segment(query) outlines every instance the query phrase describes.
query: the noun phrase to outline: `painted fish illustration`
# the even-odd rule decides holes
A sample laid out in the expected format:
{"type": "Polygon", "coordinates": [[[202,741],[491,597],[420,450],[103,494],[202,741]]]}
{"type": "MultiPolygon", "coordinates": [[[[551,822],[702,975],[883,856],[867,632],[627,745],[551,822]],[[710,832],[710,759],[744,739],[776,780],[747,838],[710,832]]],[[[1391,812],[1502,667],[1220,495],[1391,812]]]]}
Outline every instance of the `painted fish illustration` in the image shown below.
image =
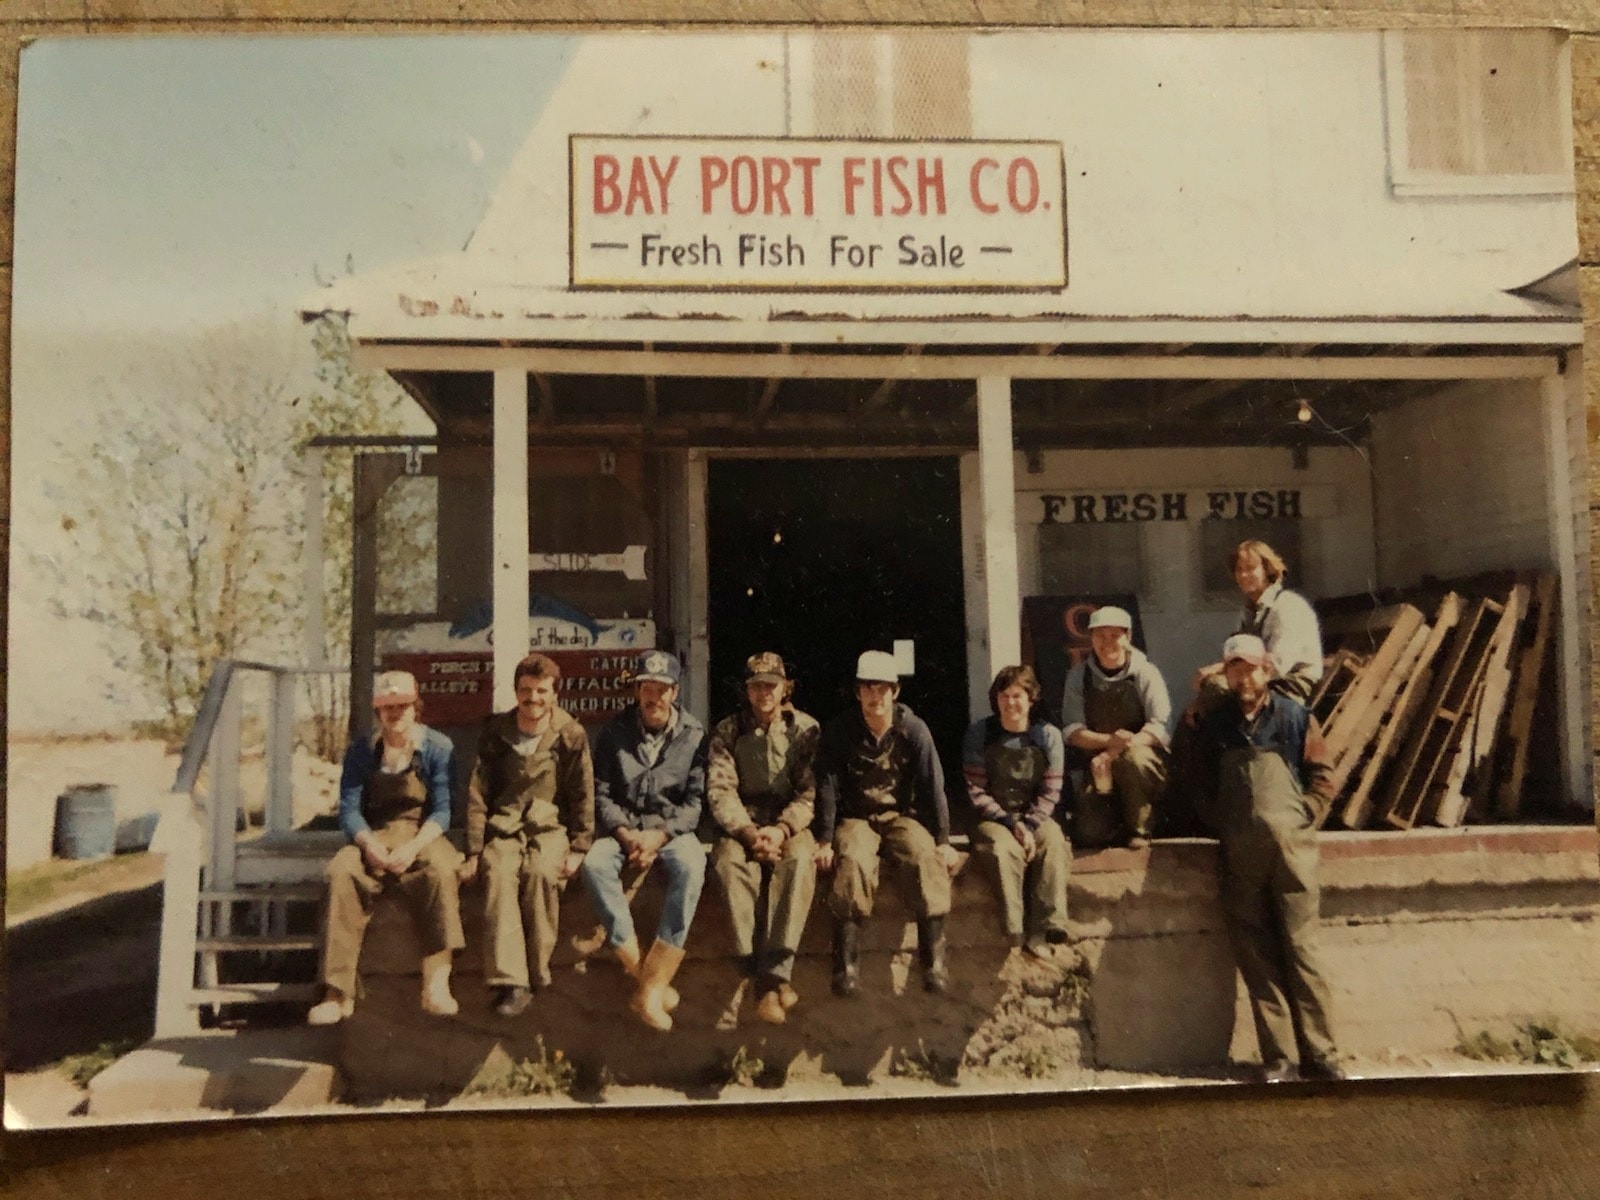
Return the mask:
{"type": "MultiPolygon", "coordinates": [[[[580,626],[589,634],[591,645],[598,641],[600,634],[613,627],[599,621],[557,597],[542,593],[530,593],[529,616],[556,619],[580,626]]],[[[493,605],[491,600],[480,600],[471,607],[464,616],[449,628],[449,637],[459,639],[467,638],[493,626],[493,605]]]]}

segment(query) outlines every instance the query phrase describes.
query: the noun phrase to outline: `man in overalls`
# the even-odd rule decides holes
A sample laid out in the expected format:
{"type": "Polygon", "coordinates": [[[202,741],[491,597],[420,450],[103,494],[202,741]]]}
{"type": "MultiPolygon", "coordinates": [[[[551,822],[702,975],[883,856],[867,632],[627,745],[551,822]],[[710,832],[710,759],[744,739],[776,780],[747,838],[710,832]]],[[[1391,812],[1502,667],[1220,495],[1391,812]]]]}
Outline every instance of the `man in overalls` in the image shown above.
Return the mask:
{"type": "Polygon", "coordinates": [[[799,998],[791,983],[795,957],[816,888],[815,843],[810,830],[814,814],[815,784],[813,765],[820,733],[817,721],[789,704],[793,686],[780,655],[768,652],[755,655],[746,662],[745,705],[717,725],[710,739],[707,800],[721,834],[712,853],[711,868],[725,892],[738,954],[749,963],[757,985],[756,1016],[769,1023],[782,1024],[799,998]]]}
{"type": "Polygon", "coordinates": [[[1167,787],[1170,698],[1163,676],[1145,654],[1131,645],[1132,618],[1124,608],[1103,605],[1088,618],[1091,653],[1069,671],[1064,687],[1061,707],[1063,734],[1068,750],[1068,769],[1087,770],[1089,780],[1072,808],[1072,842],[1081,848],[1095,848],[1124,843],[1135,850],[1148,845],[1154,813],[1167,787]]]}
{"type": "Polygon", "coordinates": [[[1221,840],[1221,898],[1234,955],[1251,1002],[1265,1082],[1284,1082],[1299,1077],[1311,1079],[1343,1079],[1331,1030],[1329,990],[1321,970],[1317,948],[1319,920],[1318,850],[1308,793],[1326,800],[1331,770],[1319,725],[1301,703],[1270,688],[1273,661],[1261,638],[1238,633],[1224,643],[1223,668],[1230,694],[1200,723],[1196,739],[1202,789],[1202,813],[1221,840]]]}
{"type": "Polygon", "coordinates": [[[467,858],[461,874],[463,885],[475,879],[481,861],[485,882],[485,982],[494,992],[494,1012],[508,1018],[526,1011],[533,990],[550,986],[549,962],[557,940],[560,894],[594,841],[594,772],[588,740],[582,725],[555,702],[560,666],[543,654],[529,654],[514,669],[516,708],[489,717],[478,742],[478,756],[469,783],[466,829],[467,858]]]}
{"type": "Polygon", "coordinates": [[[929,727],[904,704],[897,703],[900,687],[897,660],[885,651],[866,651],[859,656],[856,677],[857,704],[826,726],[818,752],[818,803],[814,829],[819,870],[835,872],[828,903],[835,919],[833,991],[844,998],[860,994],[858,944],[860,923],[872,914],[879,879],[880,851],[899,868],[906,904],[917,920],[919,953],[926,991],[943,994],[949,987],[943,924],[951,906],[951,879],[960,859],[949,843],[949,817],[942,770],[929,727]]]}
{"type": "Polygon", "coordinates": [[[416,680],[407,672],[380,673],[375,682],[373,703],[381,725],[377,735],[353,741],[345,753],[340,787],[339,822],[350,844],[337,851],[326,869],[327,896],[321,970],[326,998],[307,1013],[311,1025],[332,1025],[351,1015],[354,1007],[360,949],[375,901],[387,888],[397,890],[411,910],[423,951],[421,1005],[430,1014],[448,1016],[459,1010],[449,987],[452,953],[465,945],[460,918],[457,871],[462,857],[444,836],[450,823],[454,746],[441,734],[421,724],[416,680]]]}

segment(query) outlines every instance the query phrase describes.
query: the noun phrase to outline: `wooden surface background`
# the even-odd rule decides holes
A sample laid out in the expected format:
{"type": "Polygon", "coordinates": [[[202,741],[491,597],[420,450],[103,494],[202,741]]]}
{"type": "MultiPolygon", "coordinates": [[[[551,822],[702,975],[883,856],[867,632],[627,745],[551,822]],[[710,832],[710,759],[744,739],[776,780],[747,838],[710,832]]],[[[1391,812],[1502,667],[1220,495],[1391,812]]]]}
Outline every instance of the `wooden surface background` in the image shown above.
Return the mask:
{"type": "MultiPolygon", "coordinates": [[[[1228,1197],[1600,1197],[1600,1076],[1395,1081],[1275,1092],[1236,1088],[995,1100],[860,1103],[844,1106],[761,1105],[634,1112],[391,1115],[315,1121],[240,1121],[212,1125],[8,1135],[0,1145],[0,1179],[9,1193],[26,1196],[212,1198],[254,1195],[268,1200],[377,1195],[404,1198],[530,1195],[635,1198],[689,1194],[698,1199],[763,1196],[1228,1197]]],[[[1553,25],[1572,30],[1580,238],[1587,320],[1591,446],[1600,428],[1600,0],[1409,0],[1389,7],[1366,0],[1231,2],[1227,0],[1032,0],[815,0],[773,4],[716,0],[557,0],[540,4],[487,0],[0,0],[0,332],[8,346],[17,53],[27,38],[94,33],[419,31],[439,25],[480,31],[643,19],[694,23],[924,21],[949,23],[1351,27],[1414,25],[1553,25]]],[[[9,366],[0,360],[0,390],[9,429],[9,366]]],[[[9,453],[0,457],[0,507],[9,495],[9,453]]]]}

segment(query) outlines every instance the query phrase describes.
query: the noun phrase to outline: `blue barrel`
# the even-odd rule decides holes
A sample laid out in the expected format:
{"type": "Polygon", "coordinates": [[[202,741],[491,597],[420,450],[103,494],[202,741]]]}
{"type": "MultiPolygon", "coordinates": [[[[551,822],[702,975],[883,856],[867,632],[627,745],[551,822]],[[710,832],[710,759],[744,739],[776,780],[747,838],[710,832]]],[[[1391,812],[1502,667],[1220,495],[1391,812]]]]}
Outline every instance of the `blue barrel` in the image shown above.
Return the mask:
{"type": "Polygon", "coordinates": [[[113,854],[116,846],[117,826],[115,807],[116,789],[110,784],[86,784],[71,786],[57,798],[54,831],[54,852],[57,857],[77,860],[103,858],[113,854]]]}

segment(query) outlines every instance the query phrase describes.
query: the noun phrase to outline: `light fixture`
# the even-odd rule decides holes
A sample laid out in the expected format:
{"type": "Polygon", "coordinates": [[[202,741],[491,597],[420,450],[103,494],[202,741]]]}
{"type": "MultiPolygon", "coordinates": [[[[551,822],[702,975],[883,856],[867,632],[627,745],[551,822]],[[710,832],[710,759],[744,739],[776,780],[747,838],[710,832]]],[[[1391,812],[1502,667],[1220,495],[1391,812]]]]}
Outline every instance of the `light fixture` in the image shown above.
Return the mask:
{"type": "Polygon", "coordinates": [[[1297,410],[1296,417],[1299,422],[1303,424],[1311,421],[1313,417],[1313,411],[1307,401],[1301,399],[1297,410]]]}

